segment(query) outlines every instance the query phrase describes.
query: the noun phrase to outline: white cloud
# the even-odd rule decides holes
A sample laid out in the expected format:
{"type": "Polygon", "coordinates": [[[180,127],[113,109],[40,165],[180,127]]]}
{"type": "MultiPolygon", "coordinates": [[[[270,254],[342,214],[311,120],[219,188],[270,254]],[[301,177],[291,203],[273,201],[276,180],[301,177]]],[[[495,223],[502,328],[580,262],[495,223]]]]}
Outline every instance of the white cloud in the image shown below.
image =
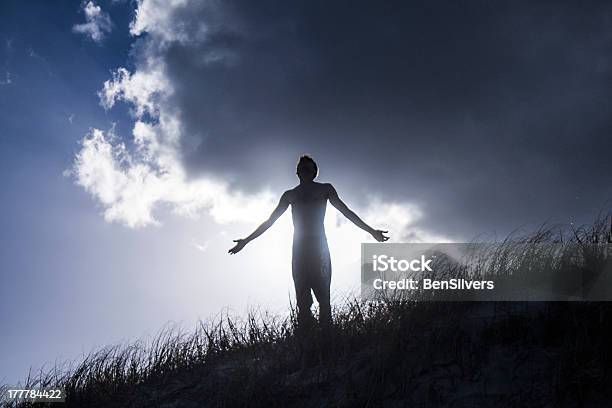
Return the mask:
{"type": "Polygon", "coordinates": [[[112,23],[110,17],[107,13],[103,12],[100,6],[95,5],[95,3],[91,1],[88,2],[83,4],[83,11],[85,15],[86,22],[84,23],[73,26],[73,31],[87,36],[95,42],[99,43],[112,31],[112,23]]]}
{"type": "MultiPolygon", "coordinates": [[[[173,91],[171,84],[166,75],[163,60],[156,58],[154,52],[150,52],[140,60],[135,71],[131,72],[124,68],[117,69],[98,94],[102,106],[109,110],[119,102],[125,102],[130,106],[134,121],[132,136],[134,148],[130,151],[116,134],[114,128],[106,132],[99,129],[93,129],[82,141],[71,172],[77,183],[94,196],[104,209],[104,216],[107,221],[120,222],[130,227],[141,227],[160,224],[154,214],[156,209],[164,207],[179,215],[194,217],[206,210],[219,223],[235,221],[251,221],[262,216],[275,204],[271,193],[265,191],[248,195],[238,191],[230,191],[226,182],[206,178],[188,179],[180,160],[179,145],[181,134],[180,112],[175,111],[168,100],[173,91]]],[[[149,26],[162,27],[163,13],[161,17],[155,14],[166,8],[172,10],[171,4],[152,11],[141,2],[133,28],[133,33],[140,33],[149,26]]],[[[165,38],[168,34],[164,31],[153,31],[147,42],[159,41],[156,32],[165,38]]]]}
{"type": "Polygon", "coordinates": [[[144,154],[140,151],[129,152],[124,144],[120,142],[112,129],[106,132],[94,128],[83,140],[81,150],[78,152],[72,172],[77,182],[96,198],[103,207],[105,220],[120,222],[130,227],[140,227],[160,224],[153,214],[156,208],[165,206],[175,213],[183,216],[196,217],[205,209],[220,223],[231,221],[251,221],[253,217],[260,217],[274,204],[270,193],[264,192],[250,196],[246,196],[238,192],[230,192],[226,184],[204,179],[188,180],[180,164],[171,153],[144,154]]]}
{"type": "Polygon", "coordinates": [[[158,114],[159,104],[159,99],[170,95],[172,91],[169,81],[167,81],[163,71],[163,62],[160,60],[149,61],[148,67],[142,67],[132,74],[126,68],[120,68],[113,73],[113,79],[105,82],[103,89],[97,94],[100,98],[102,106],[106,109],[112,108],[116,101],[122,100],[130,103],[135,109],[135,115],[139,117],[146,113],[154,116],[158,114]]]}
{"type": "Polygon", "coordinates": [[[130,25],[130,33],[135,36],[146,33],[154,37],[161,46],[171,42],[176,42],[183,43],[189,41],[204,39],[206,34],[206,26],[204,22],[196,22],[197,26],[193,27],[194,22],[181,13],[194,8],[202,9],[206,9],[208,13],[214,13],[217,9],[213,2],[202,2],[196,3],[185,0],[138,0],[138,6],[136,12],[136,17],[130,25]],[[193,38],[196,31],[199,34],[193,38]]]}

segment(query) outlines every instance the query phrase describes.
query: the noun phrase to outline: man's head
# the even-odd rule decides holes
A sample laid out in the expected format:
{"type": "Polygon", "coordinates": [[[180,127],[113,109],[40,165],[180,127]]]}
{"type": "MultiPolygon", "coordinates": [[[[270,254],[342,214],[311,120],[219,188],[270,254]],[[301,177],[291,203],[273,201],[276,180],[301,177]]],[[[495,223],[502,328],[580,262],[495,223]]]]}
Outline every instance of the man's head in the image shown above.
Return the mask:
{"type": "Polygon", "coordinates": [[[301,181],[312,181],[316,177],[318,173],[318,169],[317,165],[313,159],[313,158],[307,155],[300,156],[297,166],[297,175],[301,181]]]}

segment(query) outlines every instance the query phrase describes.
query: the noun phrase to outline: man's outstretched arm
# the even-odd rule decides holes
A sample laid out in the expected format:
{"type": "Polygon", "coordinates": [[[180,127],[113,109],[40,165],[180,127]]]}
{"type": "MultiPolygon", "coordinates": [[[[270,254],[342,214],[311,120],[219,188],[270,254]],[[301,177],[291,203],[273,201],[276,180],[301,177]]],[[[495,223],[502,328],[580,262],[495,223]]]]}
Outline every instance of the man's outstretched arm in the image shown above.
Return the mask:
{"type": "Polygon", "coordinates": [[[235,254],[242,250],[246,244],[263,234],[267,229],[271,227],[278,218],[285,212],[289,205],[289,202],[287,198],[287,191],[281,197],[279,202],[277,206],[272,213],[269,218],[265,221],[252,233],[247,237],[243,239],[239,239],[232,241],[237,244],[228,251],[231,254],[235,254]]]}
{"type": "Polygon", "coordinates": [[[339,197],[334,187],[330,183],[329,186],[328,198],[331,204],[343,214],[347,218],[357,226],[367,232],[371,234],[378,242],[382,242],[387,241],[390,237],[383,235],[389,231],[377,230],[371,227],[367,224],[342,201],[339,197]]]}

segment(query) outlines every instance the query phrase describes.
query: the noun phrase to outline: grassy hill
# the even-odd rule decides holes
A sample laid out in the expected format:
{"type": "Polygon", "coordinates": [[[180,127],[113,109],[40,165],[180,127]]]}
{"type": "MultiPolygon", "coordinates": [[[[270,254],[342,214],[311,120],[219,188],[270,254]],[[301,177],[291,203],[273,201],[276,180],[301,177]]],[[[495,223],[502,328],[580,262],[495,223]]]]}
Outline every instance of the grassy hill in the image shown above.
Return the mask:
{"type": "MultiPolygon", "coordinates": [[[[334,309],[334,327],[329,333],[316,329],[305,333],[297,330],[294,312],[285,318],[256,311],[243,319],[224,316],[216,321],[204,322],[191,333],[165,328],[153,342],[108,347],[91,354],[71,369],[57,369],[26,380],[28,387],[63,386],[67,392],[66,407],[144,407],[293,406],[298,407],[341,406],[447,406],[452,407],[499,406],[610,406],[612,399],[612,302],[418,302],[403,297],[382,302],[348,299],[334,309]]],[[[583,229],[546,228],[526,237],[515,237],[507,241],[509,245],[531,242],[563,242],[606,245],[612,243],[612,218],[608,216],[583,229]]]]}

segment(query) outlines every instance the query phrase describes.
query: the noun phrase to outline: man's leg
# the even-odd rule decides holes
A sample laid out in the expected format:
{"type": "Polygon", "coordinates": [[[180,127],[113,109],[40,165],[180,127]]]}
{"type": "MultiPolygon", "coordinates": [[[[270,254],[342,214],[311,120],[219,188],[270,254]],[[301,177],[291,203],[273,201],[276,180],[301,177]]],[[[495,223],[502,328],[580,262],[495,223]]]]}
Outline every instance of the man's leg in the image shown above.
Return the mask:
{"type": "Polygon", "coordinates": [[[331,315],[330,292],[330,288],[331,280],[329,277],[324,275],[319,277],[313,286],[313,290],[317,300],[319,304],[319,315],[320,323],[322,327],[326,328],[330,327],[331,323],[331,315]]]}
{"type": "Polygon", "coordinates": [[[314,319],[311,312],[311,308],[313,301],[312,299],[311,288],[308,280],[303,277],[298,276],[294,276],[294,281],[296,296],[297,309],[298,327],[305,328],[311,327],[314,323],[314,319]]]}
{"type": "Polygon", "coordinates": [[[317,272],[314,277],[313,282],[313,290],[319,304],[319,317],[321,325],[324,329],[330,328],[332,319],[331,313],[330,292],[332,270],[331,265],[331,259],[327,243],[326,237],[322,237],[319,248],[319,263],[317,272]]]}

